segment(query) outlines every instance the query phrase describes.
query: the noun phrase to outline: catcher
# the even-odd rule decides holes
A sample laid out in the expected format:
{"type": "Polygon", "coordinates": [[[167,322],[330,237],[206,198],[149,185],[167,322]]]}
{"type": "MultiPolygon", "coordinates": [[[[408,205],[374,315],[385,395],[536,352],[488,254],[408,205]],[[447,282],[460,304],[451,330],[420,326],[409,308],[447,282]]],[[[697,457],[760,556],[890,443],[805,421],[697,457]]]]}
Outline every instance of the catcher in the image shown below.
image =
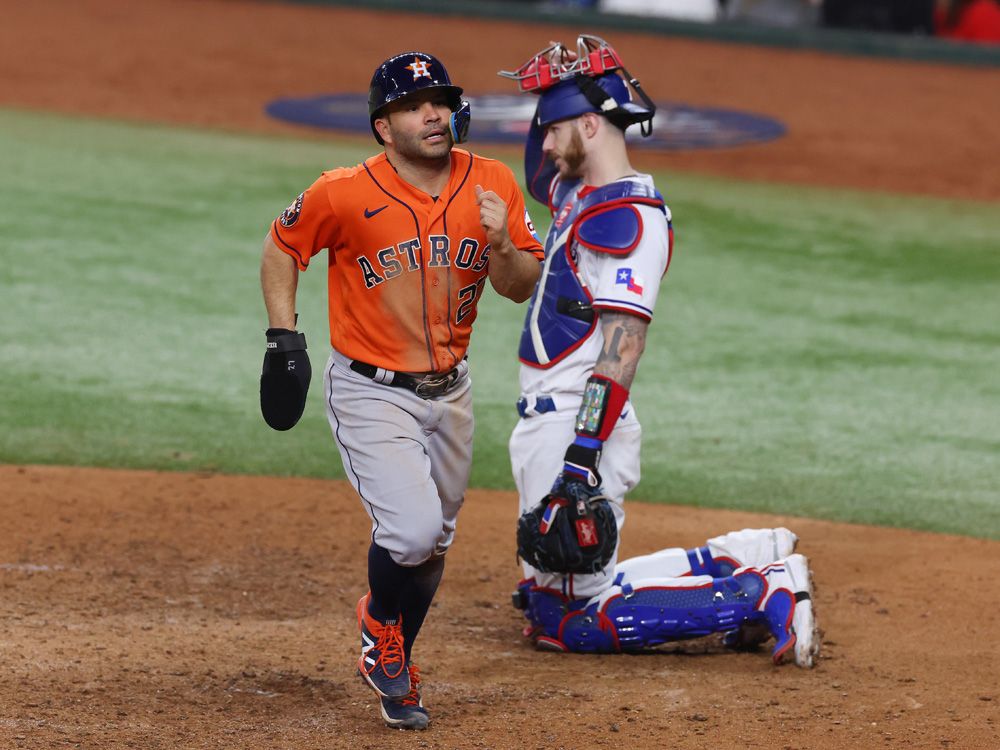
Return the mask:
{"type": "Polygon", "coordinates": [[[623,497],[638,483],[641,428],[629,396],[673,246],[671,213],[650,177],[632,168],[624,134],[634,124],[649,136],[656,107],[610,45],[597,37],[581,35],[574,51],[556,43],[538,53],[516,71],[501,73],[538,98],[525,149],[525,172],[530,193],[549,208],[553,219],[545,244],[545,261],[526,316],[519,349],[521,395],[517,405],[520,418],[508,446],[521,501],[517,543],[526,574],[514,598],[530,622],[526,632],[539,647],[564,651],[609,652],[643,648],[667,641],[725,632],[731,645],[745,644],[765,624],[763,637],[775,636],[773,659],[778,664],[791,652],[799,666],[811,666],[817,649],[808,564],[803,555],[792,555],[797,537],[786,529],[745,530],[716,538],[695,550],[669,550],[617,564],[618,532],[624,520],[623,497]]]}

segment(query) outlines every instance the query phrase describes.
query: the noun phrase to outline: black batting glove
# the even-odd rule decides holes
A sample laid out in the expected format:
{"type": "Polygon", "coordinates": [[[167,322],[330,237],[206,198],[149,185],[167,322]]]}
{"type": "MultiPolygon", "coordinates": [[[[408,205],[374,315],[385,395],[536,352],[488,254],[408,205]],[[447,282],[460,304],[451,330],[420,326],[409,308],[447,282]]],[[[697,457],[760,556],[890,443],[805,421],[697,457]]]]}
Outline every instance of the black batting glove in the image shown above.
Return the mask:
{"type": "Polygon", "coordinates": [[[260,383],[260,404],[263,417],[266,423],[275,430],[284,431],[292,428],[299,420],[303,412],[311,379],[311,366],[306,349],[306,342],[304,334],[281,328],[270,328],[266,330],[267,347],[264,358],[260,383]]]}

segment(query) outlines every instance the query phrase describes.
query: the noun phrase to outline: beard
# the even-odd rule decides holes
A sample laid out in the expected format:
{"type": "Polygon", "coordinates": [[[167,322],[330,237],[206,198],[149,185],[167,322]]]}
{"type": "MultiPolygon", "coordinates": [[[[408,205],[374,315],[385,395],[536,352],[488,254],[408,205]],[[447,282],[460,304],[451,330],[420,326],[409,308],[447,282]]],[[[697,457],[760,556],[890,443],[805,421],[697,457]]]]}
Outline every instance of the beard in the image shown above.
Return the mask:
{"type": "Polygon", "coordinates": [[[454,144],[449,127],[443,127],[443,139],[436,143],[431,143],[425,140],[431,131],[427,131],[416,135],[412,135],[396,132],[392,132],[393,147],[399,155],[410,161],[437,163],[447,160],[454,144]]]}
{"type": "Polygon", "coordinates": [[[562,178],[566,178],[575,179],[581,177],[581,169],[585,159],[585,155],[582,138],[578,130],[574,129],[571,131],[569,143],[563,152],[557,155],[558,159],[556,165],[562,178]]]}

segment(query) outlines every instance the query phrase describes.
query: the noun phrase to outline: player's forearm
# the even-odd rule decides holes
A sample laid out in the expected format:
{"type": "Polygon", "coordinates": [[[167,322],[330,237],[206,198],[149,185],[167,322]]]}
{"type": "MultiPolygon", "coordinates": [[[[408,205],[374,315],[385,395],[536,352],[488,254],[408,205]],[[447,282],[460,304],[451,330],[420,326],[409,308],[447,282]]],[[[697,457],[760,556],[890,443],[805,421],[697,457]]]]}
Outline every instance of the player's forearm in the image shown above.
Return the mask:
{"type": "Polygon", "coordinates": [[[262,290],[270,328],[282,328],[295,330],[295,305],[298,276],[298,269],[294,260],[276,247],[269,235],[265,240],[262,256],[260,276],[262,290]]]}
{"type": "Polygon", "coordinates": [[[603,376],[612,380],[627,389],[631,388],[637,370],[638,364],[645,347],[648,321],[628,313],[600,312],[600,322],[604,339],[604,346],[594,368],[594,374],[603,376]]]}
{"type": "Polygon", "coordinates": [[[522,302],[530,297],[541,271],[541,265],[531,253],[519,251],[510,241],[491,249],[488,274],[491,283],[498,293],[516,302],[522,302]]]}

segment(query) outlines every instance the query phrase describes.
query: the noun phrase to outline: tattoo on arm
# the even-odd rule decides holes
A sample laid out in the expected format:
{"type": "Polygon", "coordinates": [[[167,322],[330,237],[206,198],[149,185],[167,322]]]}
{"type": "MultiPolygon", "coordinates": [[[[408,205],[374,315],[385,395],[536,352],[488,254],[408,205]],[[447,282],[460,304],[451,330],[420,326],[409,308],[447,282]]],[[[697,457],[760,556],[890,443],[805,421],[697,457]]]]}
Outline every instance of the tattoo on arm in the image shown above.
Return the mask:
{"type": "Polygon", "coordinates": [[[594,373],[614,380],[626,388],[630,388],[636,373],[639,359],[644,351],[648,321],[627,313],[601,312],[600,318],[605,344],[595,366],[594,373]]]}

